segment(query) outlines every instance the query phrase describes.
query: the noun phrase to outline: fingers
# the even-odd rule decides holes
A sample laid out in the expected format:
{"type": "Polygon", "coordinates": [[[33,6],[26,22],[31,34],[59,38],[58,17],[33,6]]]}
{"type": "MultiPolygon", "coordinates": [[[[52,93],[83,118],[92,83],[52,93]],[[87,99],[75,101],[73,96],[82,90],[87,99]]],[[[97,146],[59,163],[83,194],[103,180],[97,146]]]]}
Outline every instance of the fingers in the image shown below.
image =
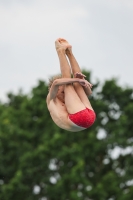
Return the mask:
{"type": "Polygon", "coordinates": [[[85,75],[80,72],[76,72],[76,73],[85,77],[87,77],[85,75]]]}
{"type": "Polygon", "coordinates": [[[75,75],[80,75],[78,76],[87,77],[85,75],[80,72],[76,72],[75,75]]]}
{"type": "Polygon", "coordinates": [[[88,87],[92,88],[93,85],[86,80],[82,79],[78,82],[81,84],[81,85],[87,88],[88,87]]]}
{"type": "Polygon", "coordinates": [[[75,75],[76,78],[80,78],[80,79],[85,81],[85,82],[81,81],[83,82],[80,82],[82,86],[87,87],[89,86],[91,88],[94,86],[86,80],[85,80],[86,76],[80,72],[76,72],[75,75]]]}
{"type": "Polygon", "coordinates": [[[77,72],[73,75],[77,78],[84,79],[86,76],[80,72],[77,72]]]}

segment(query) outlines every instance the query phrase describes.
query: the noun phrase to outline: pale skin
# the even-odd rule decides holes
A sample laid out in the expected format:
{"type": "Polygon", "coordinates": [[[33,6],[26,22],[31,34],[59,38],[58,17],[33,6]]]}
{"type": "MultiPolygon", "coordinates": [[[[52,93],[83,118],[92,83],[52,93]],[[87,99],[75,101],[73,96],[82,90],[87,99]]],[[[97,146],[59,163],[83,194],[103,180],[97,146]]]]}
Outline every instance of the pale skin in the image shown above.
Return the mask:
{"type": "Polygon", "coordinates": [[[79,65],[72,52],[72,46],[65,40],[66,39],[60,38],[55,41],[55,46],[59,60],[61,73],[62,74],[62,78],[58,79],[55,80],[52,85],[47,96],[47,106],[51,116],[54,122],[61,128],[69,131],[76,132],[80,131],[85,129],[85,128],[78,126],[72,122],[69,118],[68,114],[73,114],[87,108],[93,110],[93,109],[87,96],[91,94],[91,90],[92,84],[90,84],[86,79],[85,81],[85,77],[81,72],[79,65]],[[74,78],[71,78],[71,69],[73,74],[74,78]]]}

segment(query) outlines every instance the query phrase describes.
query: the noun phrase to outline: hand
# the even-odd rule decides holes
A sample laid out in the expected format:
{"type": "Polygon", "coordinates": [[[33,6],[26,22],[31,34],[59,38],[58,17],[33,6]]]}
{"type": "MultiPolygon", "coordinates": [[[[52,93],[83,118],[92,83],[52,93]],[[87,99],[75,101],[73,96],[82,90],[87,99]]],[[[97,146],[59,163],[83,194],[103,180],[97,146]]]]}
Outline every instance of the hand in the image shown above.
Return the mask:
{"type": "Polygon", "coordinates": [[[79,81],[80,85],[81,85],[87,88],[88,87],[92,88],[93,85],[86,80],[84,79],[80,79],[79,81]]]}
{"type": "Polygon", "coordinates": [[[80,72],[76,72],[74,75],[75,78],[85,79],[86,76],[80,72]]]}

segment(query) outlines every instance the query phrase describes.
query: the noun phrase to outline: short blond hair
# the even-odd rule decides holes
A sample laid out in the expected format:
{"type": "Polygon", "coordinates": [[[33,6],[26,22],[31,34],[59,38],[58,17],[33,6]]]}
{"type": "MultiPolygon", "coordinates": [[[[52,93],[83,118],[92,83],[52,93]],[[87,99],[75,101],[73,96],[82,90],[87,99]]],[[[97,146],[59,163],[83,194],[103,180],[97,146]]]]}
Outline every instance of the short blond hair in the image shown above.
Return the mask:
{"type": "Polygon", "coordinates": [[[54,76],[53,76],[49,78],[48,87],[48,91],[49,91],[53,83],[56,79],[58,79],[62,78],[61,74],[59,74],[54,76]]]}

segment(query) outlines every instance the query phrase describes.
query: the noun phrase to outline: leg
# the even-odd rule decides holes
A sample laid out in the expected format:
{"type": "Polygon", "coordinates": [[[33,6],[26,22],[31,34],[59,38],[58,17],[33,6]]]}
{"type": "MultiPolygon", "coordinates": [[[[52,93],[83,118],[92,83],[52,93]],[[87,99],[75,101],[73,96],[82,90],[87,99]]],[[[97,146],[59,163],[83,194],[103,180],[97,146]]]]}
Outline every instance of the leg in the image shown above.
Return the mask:
{"type": "MultiPolygon", "coordinates": [[[[80,99],[84,105],[88,108],[93,110],[93,109],[87,96],[85,93],[85,92],[82,86],[78,83],[74,83],[74,87],[80,99]]],[[[66,53],[69,59],[69,63],[70,62],[73,74],[74,76],[76,72],[81,72],[81,70],[77,61],[74,56],[72,52],[72,48],[70,47],[68,47],[66,51],[66,53]]],[[[90,90],[90,95],[91,93],[91,88],[90,90]]]]}
{"type": "MultiPolygon", "coordinates": [[[[72,114],[81,110],[85,109],[85,106],[80,99],[75,90],[72,84],[67,84],[69,85],[65,85],[64,89],[65,95],[65,103],[68,113],[72,114]]],[[[65,52],[65,51],[68,47],[68,45],[61,45],[60,43],[60,39],[56,40],[55,44],[57,52],[59,58],[60,66],[62,77],[63,78],[71,78],[71,69],[68,62],[65,52]]]]}
{"type": "Polygon", "coordinates": [[[79,72],[81,73],[81,70],[77,61],[72,52],[72,48],[68,48],[66,51],[66,55],[68,56],[70,64],[71,64],[72,72],[73,72],[73,76],[75,76],[76,73],[79,72]]]}
{"type": "Polygon", "coordinates": [[[71,70],[67,59],[65,54],[65,50],[66,50],[68,46],[62,45],[61,46],[60,39],[58,39],[55,41],[55,45],[59,60],[60,66],[60,67],[62,78],[70,78],[71,76],[71,70]]]}

